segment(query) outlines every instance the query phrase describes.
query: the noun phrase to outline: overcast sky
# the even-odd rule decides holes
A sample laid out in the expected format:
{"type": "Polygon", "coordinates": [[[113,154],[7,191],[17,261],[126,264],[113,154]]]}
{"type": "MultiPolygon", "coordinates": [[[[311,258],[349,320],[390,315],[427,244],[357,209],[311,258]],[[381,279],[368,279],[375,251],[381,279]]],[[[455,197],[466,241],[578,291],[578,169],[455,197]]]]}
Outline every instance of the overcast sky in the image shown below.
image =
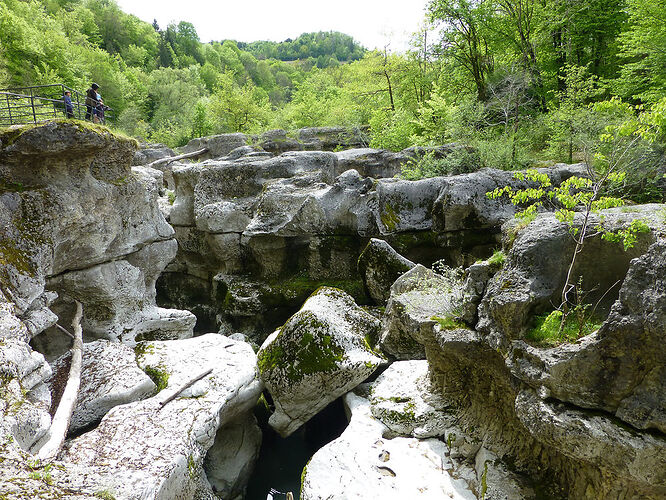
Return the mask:
{"type": "Polygon", "coordinates": [[[429,0],[330,0],[326,1],[306,0],[239,0],[232,1],[216,0],[115,0],[124,11],[133,14],[147,22],[157,21],[162,29],[170,22],[188,21],[194,25],[202,42],[214,40],[231,39],[247,42],[261,40],[283,41],[288,38],[295,38],[303,32],[338,31],[350,35],[368,49],[381,48],[390,40],[392,50],[401,51],[406,49],[411,33],[417,30],[424,17],[424,9],[429,0]]]}

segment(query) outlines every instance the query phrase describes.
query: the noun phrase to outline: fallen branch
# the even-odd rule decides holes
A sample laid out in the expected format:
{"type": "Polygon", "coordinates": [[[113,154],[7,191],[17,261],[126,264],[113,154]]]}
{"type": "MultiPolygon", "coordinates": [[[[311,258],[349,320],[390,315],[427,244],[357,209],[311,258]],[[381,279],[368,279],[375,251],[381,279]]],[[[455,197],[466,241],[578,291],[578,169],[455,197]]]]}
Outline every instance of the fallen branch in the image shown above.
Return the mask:
{"type": "Polygon", "coordinates": [[[75,339],[74,335],[64,328],[58,324],[56,323],[54,326],[62,332],[69,336],[70,338],[75,339]]]}
{"type": "Polygon", "coordinates": [[[213,367],[196,376],[186,382],[181,386],[171,395],[164,400],[165,401],[160,402],[160,409],[180,395],[183,391],[187,389],[206,376],[213,372],[213,367]]]}
{"type": "Polygon", "coordinates": [[[59,404],[47,434],[33,446],[33,454],[37,454],[37,458],[42,461],[50,461],[56,458],[64,443],[76,402],[80,385],[82,362],[82,353],[83,347],[81,321],[82,317],[82,304],[76,300],[76,312],[72,322],[74,337],[72,349],[72,357],[68,379],[59,404]]]}
{"type": "Polygon", "coordinates": [[[177,161],[182,159],[186,159],[199,156],[207,152],[208,152],[208,148],[203,148],[203,149],[188,153],[182,154],[177,156],[169,157],[162,158],[150,163],[151,164],[146,165],[147,167],[154,168],[159,165],[165,164],[166,165],[174,161],[177,161]]]}

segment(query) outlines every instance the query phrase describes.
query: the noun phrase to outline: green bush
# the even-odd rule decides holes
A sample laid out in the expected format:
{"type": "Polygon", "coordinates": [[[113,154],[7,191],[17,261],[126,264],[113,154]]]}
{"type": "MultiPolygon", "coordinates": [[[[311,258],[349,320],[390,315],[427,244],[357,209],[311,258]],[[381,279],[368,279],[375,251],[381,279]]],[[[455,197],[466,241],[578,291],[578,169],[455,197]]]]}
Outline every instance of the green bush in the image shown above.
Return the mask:
{"type": "Polygon", "coordinates": [[[478,170],[481,166],[481,160],[479,155],[474,149],[463,147],[456,147],[452,152],[442,158],[437,158],[435,151],[428,151],[420,157],[410,160],[401,168],[401,177],[410,180],[415,180],[439,176],[454,175],[472,172],[478,170]]]}

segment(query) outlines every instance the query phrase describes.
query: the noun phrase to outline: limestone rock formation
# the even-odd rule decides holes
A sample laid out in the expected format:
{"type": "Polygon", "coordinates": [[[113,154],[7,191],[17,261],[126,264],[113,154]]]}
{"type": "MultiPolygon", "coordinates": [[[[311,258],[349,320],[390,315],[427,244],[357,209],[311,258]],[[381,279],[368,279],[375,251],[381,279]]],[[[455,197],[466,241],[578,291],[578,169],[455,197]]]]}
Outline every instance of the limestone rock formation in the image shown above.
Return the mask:
{"type": "Polygon", "coordinates": [[[299,311],[295,314],[279,329],[267,338],[257,355],[261,377],[272,397],[276,408],[269,421],[270,425],[283,436],[288,436],[331,402],[355,387],[371,374],[383,360],[369,348],[366,336],[372,336],[379,328],[379,322],[356,305],[351,297],[339,290],[331,288],[322,288],[310,297],[299,311]]]}
{"type": "Polygon", "coordinates": [[[387,305],[384,323],[379,344],[384,352],[397,359],[425,359],[424,338],[431,336],[430,332],[439,321],[446,321],[455,326],[457,312],[462,302],[462,280],[451,271],[446,277],[430,270],[421,265],[417,265],[403,275],[392,285],[390,298],[387,305]]]}
{"type": "Polygon", "coordinates": [[[385,304],[390,295],[390,289],[394,282],[403,274],[416,265],[412,262],[399,254],[385,241],[372,238],[359,257],[358,264],[358,268],[359,274],[363,277],[363,281],[370,296],[377,304],[385,304]]]}
{"type": "Polygon", "coordinates": [[[419,439],[400,437],[389,439],[384,436],[385,425],[371,416],[369,400],[351,393],[344,398],[351,414],[350,423],[341,436],[316,452],[303,471],[301,498],[305,500],[321,500],[331,498],[361,498],[365,499],[408,498],[440,499],[447,498],[472,500],[478,498],[463,479],[456,479],[448,472],[453,470],[453,465],[447,454],[447,445],[438,439],[419,439]]]}
{"type": "Polygon", "coordinates": [[[540,349],[517,343],[510,354],[511,370],[540,392],[584,408],[594,408],[606,411],[638,429],[654,429],[666,434],[666,367],[663,362],[666,357],[663,329],[666,322],[666,243],[662,239],[652,245],[644,255],[632,261],[616,302],[607,319],[598,331],[578,343],[558,348],[540,349]]]}
{"type": "MultiPolygon", "coordinates": [[[[85,343],[83,348],[81,382],[76,405],[70,424],[70,432],[75,432],[99,421],[113,407],[147,398],[156,391],[156,385],[137,365],[134,351],[129,347],[120,343],[103,340],[85,343]]],[[[55,361],[53,368],[54,373],[49,383],[52,393],[59,399],[68,376],[71,354],[67,354],[55,361]]]]}
{"type": "MultiPolygon", "coordinates": [[[[369,302],[357,272],[357,261],[369,238],[379,238],[386,241],[407,259],[427,265],[442,259],[451,265],[468,265],[480,258],[487,258],[500,243],[499,225],[513,216],[514,207],[507,200],[488,200],[484,192],[506,182],[518,185],[511,173],[486,170],[462,176],[439,177],[415,182],[390,178],[374,179],[366,175],[383,175],[393,168],[393,153],[372,153],[369,161],[361,151],[349,150],[335,153],[318,151],[290,151],[274,157],[258,156],[254,153],[238,157],[230,155],[196,164],[174,166],[175,200],[169,215],[179,242],[179,252],[157,284],[161,303],[173,307],[183,307],[182,297],[192,297],[193,309],[201,323],[230,332],[241,331],[260,342],[298,308],[291,298],[306,288],[309,294],[322,284],[342,288],[362,303],[369,302]],[[234,296],[243,296],[219,284],[233,282],[237,288],[247,288],[256,283],[275,292],[252,301],[252,314],[234,296]]],[[[548,170],[555,184],[575,173],[584,173],[582,167],[559,166],[548,170]]],[[[406,158],[418,155],[415,150],[394,154],[406,158]]],[[[289,136],[276,132],[270,135],[275,139],[289,136]]]]}
{"type": "MultiPolygon", "coordinates": [[[[215,334],[210,334],[186,340],[142,343],[137,349],[138,364],[157,381],[159,393],[152,398],[112,408],[95,429],[69,442],[62,456],[62,460],[92,469],[101,479],[95,478],[96,486],[110,489],[118,498],[156,498],[165,499],[192,498],[201,491],[211,491],[202,468],[206,452],[212,446],[218,429],[247,413],[256,403],[262,388],[258,376],[255,357],[250,346],[215,334]],[[176,392],[181,385],[207,368],[212,368],[213,372],[180,393],[176,392]],[[177,398],[161,406],[175,393],[177,398]]],[[[88,487],[84,476],[72,480],[81,489],[88,487]]]]}
{"type": "MultiPolygon", "coordinates": [[[[110,133],[66,123],[53,122],[39,127],[18,127],[4,133],[0,153],[0,170],[3,180],[3,188],[0,194],[0,221],[4,235],[0,249],[3,264],[2,281],[4,294],[14,305],[16,317],[26,322],[28,336],[33,337],[55,323],[56,317],[48,311],[56,311],[61,321],[67,324],[72,313],[68,311],[72,299],[78,299],[84,304],[84,333],[87,339],[98,337],[118,338],[122,331],[131,342],[134,330],[149,334],[150,324],[177,332],[175,336],[190,335],[195,317],[183,311],[178,322],[172,320],[179,314],[155,308],[155,281],[175,252],[174,232],[164,219],[157,206],[158,187],[154,177],[132,173],[129,165],[136,145],[133,140],[117,137],[110,133]],[[117,304],[109,304],[126,293],[130,296],[117,304]],[[143,316],[151,318],[141,325],[143,316]]],[[[70,343],[52,328],[33,341],[50,357],[60,355],[70,343]]]]}
{"type": "MultiPolygon", "coordinates": [[[[558,221],[553,214],[543,214],[517,234],[502,270],[489,282],[485,297],[479,306],[479,330],[490,335],[496,345],[505,344],[508,340],[522,338],[535,315],[551,311],[560,303],[560,296],[574,249],[574,242],[569,236],[567,224],[558,221]]],[[[600,224],[608,230],[626,229],[635,219],[643,220],[652,230],[637,234],[637,240],[633,247],[625,251],[622,244],[604,240],[600,234],[587,240],[577,260],[573,275],[582,277],[581,288],[588,294],[586,299],[590,304],[601,300],[599,311],[608,311],[617,294],[618,286],[626,275],[631,260],[643,254],[666,225],[658,214],[658,206],[654,205],[634,206],[629,211],[620,209],[610,209],[592,217],[591,228],[600,224]]],[[[508,226],[507,231],[516,231],[508,226]]]]}

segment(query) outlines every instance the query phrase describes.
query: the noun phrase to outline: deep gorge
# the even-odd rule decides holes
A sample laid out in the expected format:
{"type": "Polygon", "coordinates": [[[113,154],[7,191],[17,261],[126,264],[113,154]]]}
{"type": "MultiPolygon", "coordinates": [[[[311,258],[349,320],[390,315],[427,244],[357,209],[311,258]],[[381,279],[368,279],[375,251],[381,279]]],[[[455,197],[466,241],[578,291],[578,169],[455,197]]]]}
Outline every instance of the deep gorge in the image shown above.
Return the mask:
{"type": "MultiPolygon", "coordinates": [[[[300,135],[317,139],[290,143],[232,134],[196,139],[184,151],[208,147],[207,159],[146,166],[176,153],[160,145],[141,145],[103,130],[56,122],[36,127],[18,128],[0,137],[0,247],[2,295],[0,299],[0,492],[8,498],[192,498],[244,498],[265,498],[269,484],[260,485],[252,467],[271,442],[284,453],[309,454],[303,473],[295,478],[302,499],[347,498],[661,498],[666,495],[665,351],[666,311],[666,221],[663,204],[636,205],[605,210],[598,217],[599,226],[621,230],[638,218],[648,226],[629,251],[596,235],[582,251],[575,270],[601,317],[600,327],[588,336],[560,345],[538,345],[527,338],[535,318],[553,309],[564,285],[573,245],[566,225],[546,210],[524,228],[516,224],[513,204],[485,196],[496,187],[530,187],[510,172],[486,169],[467,174],[410,181],[394,177],[408,159],[422,153],[414,147],[399,153],[364,148],[337,129],[316,129],[300,135]],[[48,433],[54,408],[55,380],[62,379],[71,340],[54,325],[70,328],[76,301],[83,305],[84,359],[79,396],[68,438],[53,468],[33,464],[30,452],[48,433]],[[206,367],[213,371],[181,392],[173,392],[206,367]],[[490,258],[501,249],[502,263],[490,258]]],[[[585,171],[583,165],[558,164],[542,170],[555,186],[585,171]]],[[[447,155],[456,145],[433,148],[434,154],[447,155]]]]}

